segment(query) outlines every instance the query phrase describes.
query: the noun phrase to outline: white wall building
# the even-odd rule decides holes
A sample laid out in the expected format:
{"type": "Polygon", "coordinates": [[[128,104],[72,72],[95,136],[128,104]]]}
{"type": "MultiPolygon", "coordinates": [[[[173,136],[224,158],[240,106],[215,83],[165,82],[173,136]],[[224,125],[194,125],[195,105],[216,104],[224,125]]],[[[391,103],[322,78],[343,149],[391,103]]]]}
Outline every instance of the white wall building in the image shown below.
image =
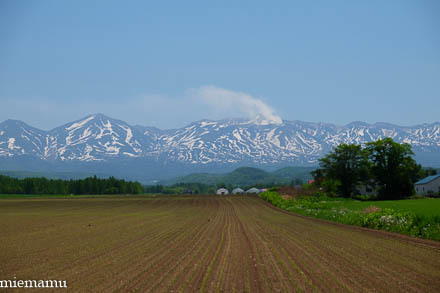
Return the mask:
{"type": "Polygon", "coordinates": [[[232,192],[232,194],[244,194],[244,190],[240,188],[235,188],[232,192]]]}
{"type": "Polygon", "coordinates": [[[416,194],[421,195],[432,195],[435,193],[440,193],[440,174],[437,175],[429,176],[415,183],[416,194]]]}
{"type": "Polygon", "coordinates": [[[229,191],[228,190],[224,188],[221,188],[217,190],[216,194],[219,195],[228,195],[229,193],[229,191]]]}
{"type": "Polygon", "coordinates": [[[254,187],[246,191],[246,193],[251,194],[257,194],[261,193],[261,190],[254,187]]]}
{"type": "Polygon", "coordinates": [[[373,185],[358,185],[356,188],[356,189],[360,195],[369,195],[367,196],[377,195],[377,188],[373,185]]]}

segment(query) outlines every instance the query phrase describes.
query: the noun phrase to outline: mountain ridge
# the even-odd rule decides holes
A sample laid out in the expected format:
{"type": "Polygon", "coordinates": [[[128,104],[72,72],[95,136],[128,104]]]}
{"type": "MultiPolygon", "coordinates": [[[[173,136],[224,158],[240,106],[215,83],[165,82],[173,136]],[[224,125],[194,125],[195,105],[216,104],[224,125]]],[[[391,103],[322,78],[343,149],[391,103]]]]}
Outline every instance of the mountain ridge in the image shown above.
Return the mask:
{"type": "Polygon", "coordinates": [[[188,173],[209,170],[216,172],[228,171],[241,166],[272,168],[279,168],[289,166],[310,166],[317,165],[320,158],[340,143],[351,143],[362,144],[389,136],[400,143],[409,143],[416,154],[416,160],[423,165],[435,167],[440,166],[440,122],[428,123],[411,126],[402,126],[381,122],[370,124],[360,121],[355,121],[342,126],[321,122],[288,121],[284,119],[281,124],[260,123],[256,120],[236,119],[211,120],[205,119],[190,123],[182,128],[166,129],[137,125],[131,125],[122,120],[116,119],[97,113],[62,125],[47,131],[35,128],[19,120],[7,120],[0,123],[0,171],[4,165],[16,170],[28,165],[32,172],[37,164],[61,171],[104,171],[109,168],[125,173],[156,179],[179,176],[188,173]]]}
{"type": "Polygon", "coordinates": [[[161,184],[170,185],[181,183],[201,183],[211,185],[220,185],[224,184],[229,186],[238,187],[248,187],[252,185],[257,185],[296,184],[301,184],[307,182],[307,180],[312,179],[311,171],[315,170],[317,167],[286,167],[272,171],[266,171],[258,168],[248,167],[240,167],[230,172],[224,173],[194,173],[184,176],[161,182],[161,184]]]}

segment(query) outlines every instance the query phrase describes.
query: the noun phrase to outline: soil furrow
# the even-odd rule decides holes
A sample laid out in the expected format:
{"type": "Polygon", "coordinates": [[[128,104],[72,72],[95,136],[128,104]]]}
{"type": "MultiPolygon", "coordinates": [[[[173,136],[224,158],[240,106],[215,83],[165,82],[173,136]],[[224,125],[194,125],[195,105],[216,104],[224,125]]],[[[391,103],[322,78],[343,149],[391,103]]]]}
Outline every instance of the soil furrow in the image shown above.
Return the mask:
{"type": "Polygon", "coordinates": [[[0,280],[19,279],[51,279],[66,280],[68,284],[67,292],[284,292],[440,292],[440,242],[418,239],[398,234],[344,225],[297,215],[278,209],[253,196],[178,196],[172,197],[141,198],[119,197],[41,200],[17,199],[0,200],[0,225],[4,227],[0,241],[0,280]]]}

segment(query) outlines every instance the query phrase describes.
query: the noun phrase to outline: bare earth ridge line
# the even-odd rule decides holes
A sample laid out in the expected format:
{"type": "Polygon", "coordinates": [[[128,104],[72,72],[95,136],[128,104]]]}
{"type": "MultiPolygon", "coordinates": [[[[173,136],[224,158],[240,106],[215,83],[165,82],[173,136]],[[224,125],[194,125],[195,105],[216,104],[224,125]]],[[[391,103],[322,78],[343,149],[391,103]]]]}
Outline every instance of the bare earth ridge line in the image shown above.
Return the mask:
{"type": "Polygon", "coordinates": [[[203,289],[207,292],[346,292],[440,292],[440,243],[393,233],[352,226],[306,217],[281,210],[254,196],[184,196],[137,199],[113,198],[99,199],[83,198],[53,201],[0,200],[0,225],[5,228],[0,239],[1,261],[0,280],[10,279],[15,276],[19,279],[59,279],[68,281],[66,292],[194,292],[203,289]]]}

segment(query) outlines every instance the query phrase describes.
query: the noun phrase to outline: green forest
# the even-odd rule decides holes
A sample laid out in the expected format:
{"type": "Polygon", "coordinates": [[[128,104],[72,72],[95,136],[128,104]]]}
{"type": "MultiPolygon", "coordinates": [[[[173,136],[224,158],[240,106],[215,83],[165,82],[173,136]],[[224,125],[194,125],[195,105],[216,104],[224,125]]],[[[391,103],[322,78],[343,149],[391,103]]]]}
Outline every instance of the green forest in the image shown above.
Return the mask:
{"type": "Polygon", "coordinates": [[[32,194],[39,195],[43,194],[52,195],[58,194],[61,195],[72,194],[76,195],[91,194],[139,194],[143,192],[143,188],[141,183],[122,180],[111,177],[105,179],[97,178],[96,176],[90,177],[84,179],[70,180],[39,178],[29,178],[19,179],[6,176],[0,175],[0,194],[32,194]]]}

